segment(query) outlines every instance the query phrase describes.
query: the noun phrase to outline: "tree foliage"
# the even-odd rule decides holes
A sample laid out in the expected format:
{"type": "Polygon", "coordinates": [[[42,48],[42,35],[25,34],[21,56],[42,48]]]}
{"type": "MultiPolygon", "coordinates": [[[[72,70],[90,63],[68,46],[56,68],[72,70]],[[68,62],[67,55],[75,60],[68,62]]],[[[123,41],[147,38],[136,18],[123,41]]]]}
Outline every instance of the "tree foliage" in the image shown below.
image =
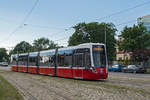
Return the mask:
{"type": "MultiPolygon", "coordinates": [[[[120,43],[119,44],[119,49],[122,50],[129,52],[132,52],[132,58],[133,60],[137,60],[138,61],[143,59],[144,61],[144,55],[147,55],[144,53],[148,53],[148,50],[147,49],[150,45],[149,46],[150,42],[150,34],[142,24],[137,24],[139,25],[133,25],[133,27],[128,27],[126,26],[121,33],[122,33],[122,37],[125,39],[120,43]],[[140,59],[137,59],[138,58],[140,59]]],[[[146,57],[145,59],[147,59],[146,57]]]]}
{"type": "Polygon", "coordinates": [[[36,40],[35,39],[33,43],[34,51],[45,50],[49,49],[53,49],[59,46],[52,41],[47,38],[41,37],[43,38],[40,38],[36,40]]]}
{"type": "Polygon", "coordinates": [[[132,56],[134,56],[135,60],[139,62],[147,61],[149,59],[150,55],[150,49],[144,49],[146,50],[139,49],[141,50],[137,50],[133,52],[132,56]]]}
{"type": "Polygon", "coordinates": [[[9,55],[14,54],[20,53],[24,53],[38,51],[42,50],[53,49],[59,47],[59,46],[52,41],[47,38],[41,37],[43,38],[40,38],[36,40],[34,40],[33,45],[33,46],[29,43],[25,41],[22,41],[15,46],[13,50],[10,51],[9,55]]]}
{"type": "Polygon", "coordinates": [[[22,53],[26,53],[30,51],[33,51],[32,46],[32,45],[25,41],[21,41],[21,42],[17,44],[13,50],[12,49],[11,54],[22,53]]]}
{"type": "Polygon", "coordinates": [[[105,39],[105,28],[106,30],[107,36],[106,34],[107,40],[106,38],[107,42],[107,49],[108,59],[112,61],[115,56],[115,46],[116,42],[115,35],[117,30],[114,25],[115,24],[109,23],[103,23],[93,22],[91,23],[80,23],[75,26],[74,27],[75,31],[71,37],[70,37],[68,42],[70,46],[75,45],[77,45],[83,43],[87,43],[91,42],[96,43],[104,43],[105,39]]]}
{"type": "Polygon", "coordinates": [[[120,49],[126,51],[130,52],[134,52],[135,50],[144,49],[148,47],[150,42],[150,33],[149,35],[145,27],[141,24],[137,25],[138,26],[134,25],[133,27],[128,27],[126,26],[121,33],[122,33],[122,38],[123,36],[124,40],[119,46],[120,49]]]}
{"type": "Polygon", "coordinates": [[[0,62],[8,61],[9,58],[8,57],[7,50],[4,48],[0,48],[0,62]]]}

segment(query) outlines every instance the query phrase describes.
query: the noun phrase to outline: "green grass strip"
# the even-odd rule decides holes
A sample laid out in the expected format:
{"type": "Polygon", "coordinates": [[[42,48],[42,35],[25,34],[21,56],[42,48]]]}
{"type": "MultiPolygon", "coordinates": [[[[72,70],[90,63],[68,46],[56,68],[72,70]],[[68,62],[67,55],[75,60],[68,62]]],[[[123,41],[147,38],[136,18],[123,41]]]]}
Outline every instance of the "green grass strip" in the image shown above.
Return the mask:
{"type": "Polygon", "coordinates": [[[25,100],[23,98],[15,87],[14,87],[7,81],[1,76],[0,77],[0,100],[25,100]]]}

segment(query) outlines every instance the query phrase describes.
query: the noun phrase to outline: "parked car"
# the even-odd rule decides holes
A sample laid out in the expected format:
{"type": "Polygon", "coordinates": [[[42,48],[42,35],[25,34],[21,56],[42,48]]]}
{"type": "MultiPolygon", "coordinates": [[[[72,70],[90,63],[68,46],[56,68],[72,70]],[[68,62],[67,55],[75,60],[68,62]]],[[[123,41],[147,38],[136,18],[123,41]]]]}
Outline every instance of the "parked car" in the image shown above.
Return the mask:
{"type": "Polygon", "coordinates": [[[146,71],[147,70],[143,67],[137,67],[140,69],[136,72],[139,73],[145,73],[146,71]]]}
{"type": "Polygon", "coordinates": [[[111,67],[109,67],[109,71],[120,72],[122,71],[123,66],[121,65],[114,65],[111,67]]]}
{"type": "Polygon", "coordinates": [[[122,71],[122,72],[126,72],[137,73],[145,73],[146,71],[147,70],[143,67],[139,67],[135,65],[128,65],[128,66],[123,68],[122,71]]]}
{"type": "Polygon", "coordinates": [[[8,62],[0,62],[0,66],[8,66],[8,62]]]}

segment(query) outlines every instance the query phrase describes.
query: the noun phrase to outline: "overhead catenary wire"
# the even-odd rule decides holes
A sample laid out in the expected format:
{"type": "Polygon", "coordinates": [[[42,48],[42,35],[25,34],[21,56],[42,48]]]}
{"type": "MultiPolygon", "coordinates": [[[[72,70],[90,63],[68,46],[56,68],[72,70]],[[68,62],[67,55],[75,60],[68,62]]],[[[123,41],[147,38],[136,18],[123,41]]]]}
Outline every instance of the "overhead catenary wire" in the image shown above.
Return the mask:
{"type": "Polygon", "coordinates": [[[126,22],[120,23],[114,26],[121,26],[122,25],[131,23],[136,21],[138,20],[131,20],[126,22]]]}
{"type": "MultiPolygon", "coordinates": [[[[126,22],[125,22],[115,25],[116,26],[121,26],[122,25],[131,23],[136,21],[138,20],[131,20],[126,22]]],[[[62,31],[51,34],[51,36],[52,38],[52,35],[56,35],[62,32],[65,32],[71,29],[72,27],[67,28],[69,29],[65,29],[62,31]]],[[[51,40],[55,42],[55,41],[59,42],[58,41],[66,40],[68,37],[69,36],[58,39],[54,40],[51,40]]]]}
{"type": "MultiPolygon", "coordinates": [[[[135,22],[137,20],[131,20],[126,22],[125,22],[115,25],[118,26],[119,26],[131,23],[131,22],[135,22]]],[[[68,37],[64,37],[59,39],[53,40],[55,42],[62,41],[60,40],[65,40],[69,37],[67,36],[68,37]]],[[[60,44],[62,45],[67,45],[68,44],[66,40],[66,43],[64,42],[60,44]]],[[[7,48],[14,48],[16,46],[7,46],[7,48]]],[[[71,28],[65,29],[67,31],[71,29],[73,27],[69,27],[71,28]]]]}
{"type": "MultiPolygon", "coordinates": [[[[123,22],[123,23],[118,24],[114,26],[121,26],[126,24],[132,23],[132,22],[135,22],[136,20],[131,20],[126,22],[123,22]]],[[[68,36],[65,37],[63,37],[59,39],[51,40],[55,42],[62,41],[62,40],[66,40],[68,38],[68,36]]],[[[65,32],[71,29],[72,27],[69,27],[69,28],[64,30],[63,32],[65,31],[65,32]]],[[[57,32],[57,33],[52,33],[56,35],[57,33],[60,33],[60,32],[57,32]]],[[[66,42],[65,44],[67,44],[66,42]]],[[[67,41],[66,41],[67,42],[67,41]]]]}
{"type": "MultiPolygon", "coordinates": [[[[68,27],[70,28],[67,28],[61,31],[54,33],[53,33],[49,35],[48,36],[52,38],[53,36],[54,38],[54,34],[56,37],[56,34],[58,38],[59,34],[59,33],[66,32],[72,29],[72,27],[68,27]]],[[[63,38],[54,40],[50,39],[55,42],[56,41],[58,41],[65,40],[67,37],[63,38]]]]}
{"type": "MultiPolygon", "coordinates": [[[[110,14],[96,20],[104,19],[115,15],[117,15],[128,11],[142,6],[150,3],[150,1],[146,1],[148,2],[145,2],[141,4],[139,4],[133,7],[122,10],[114,13],[110,14]]],[[[31,9],[24,19],[22,23],[12,32],[11,32],[7,38],[5,38],[7,39],[12,35],[15,33],[17,32],[15,31],[18,31],[21,27],[22,29],[23,25],[27,25],[23,22],[25,22],[33,11],[37,4],[38,4],[39,0],[36,0],[36,1],[31,9]]],[[[44,28],[48,28],[48,26],[32,25],[31,26],[44,28]]],[[[4,40],[5,40],[5,39],[4,39],[4,40]]]]}
{"type": "MultiPolygon", "coordinates": [[[[131,20],[126,22],[125,22],[115,25],[116,26],[121,26],[122,25],[131,23],[136,21],[138,20],[131,20]]],[[[53,40],[52,41],[56,42],[60,41],[65,40],[69,37],[67,36],[59,39],[53,40]]],[[[65,32],[71,29],[72,27],[67,28],[69,29],[64,29],[64,30],[56,33],[50,34],[53,35],[53,34],[57,35],[57,34],[65,31],[65,32]]]]}
{"type": "MultiPolygon", "coordinates": [[[[130,10],[132,10],[139,7],[143,6],[150,3],[150,1],[147,1],[145,2],[132,7],[119,11],[115,12],[111,14],[106,15],[106,16],[99,18],[95,19],[98,20],[105,19],[106,18],[116,15],[126,12],[130,10]]],[[[26,20],[30,15],[38,3],[39,1],[40,0],[36,0],[36,1],[32,8],[26,16],[23,21],[24,26],[25,25],[28,25],[34,27],[44,28],[48,28],[50,27],[45,25],[41,26],[43,25],[30,24],[24,23],[26,20]]],[[[0,19],[5,20],[7,19],[0,17],[0,19]]],[[[10,22],[10,21],[11,20],[7,21],[10,22]]]]}
{"type": "Polygon", "coordinates": [[[58,34],[63,32],[67,32],[67,31],[71,30],[72,27],[68,27],[70,28],[67,28],[59,32],[53,33],[50,35],[47,36],[53,37],[55,35],[60,36],[58,34]]]}
{"type": "Polygon", "coordinates": [[[0,42],[1,43],[5,40],[9,39],[9,38],[21,28],[25,25],[24,24],[26,21],[30,16],[37,5],[39,1],[40,0],[36,0],[30,11],[29,11],[20,24],[7,36],[9,37],[7,37],[1,41],[0,42]]]}
{"type": "MultiPolygon", "coordinates": [[[[128,20],[130,21],[125,21],[127,22],[120,23],[114,26],[121,26],[127,24],[132,23],[138,20],[128,20]]],[[[54,40],[53,39],[54,43],[56,40],[56,42],[60,41],[65,40],[69,37],[67,36],[62,38],[54,40]]],[[[72,28],[71,26],[68,30],[72,28]]],[[[66,44],[68,43],[64,43],[62,44],[66,44]]],[[[68,42],[67,40],[66,42],[68,42]]]]}
{"type": "MultiPolygon", "coordinates": [[[[112,16],[113,16],[126,12],[134,9],[142,6],[150,3],[150,1],[146,1],[148,2],[145,2],[141,4],[139,4],[133,7],[122,10],[108,15],[101,18],[97,19],[98,20],[111,17],[112,16]]],[[[16,29],[16,30],[12,32],[14,34],[17,30],[21,28],[25,25],[26,17],[28,19],[29,16],[32,12],[36,6],[39,0],[37,0],[32,8],[25,18],[25,20],[22,21],[25,21],[21,24],[22,25],[17,28],[16,29]]],[[[58,41],[64,39],[66,38],[60,38],[62,39],[53,40],[56,41],[58,41]]],[[[44,27],[46,28],[46,27],[49,28],[47,26],[43,26],[45,27],[42,26],[37,26],[37,27],[41,27],[45,28],[44,27]]],[[[121,25],[119,24],[115,26],[119,26],[121,25]]],[[[122,23],[120,24],[125,24],[126,23],[122,23]]],[[[131,23],[131,22],[130,21],[130,23],[131,23]]],[[[36,24],[35,26],[36,27],[36,24]]],[[[60,33],[60,32],[59,31],[59,33],[60,33]]]]}
{"type": "Polygon", "coordinates": [[[112,16],[118,15],[126,12],[137,8],[148,4],[150,3],[150,1],[147,1],[143,3],[137,5],[123,10],[116,12],[113,13],[100,18],[98,18],[95,20],[100,20],[111,17],[112,16]]]}
{"type": "Polygon", "coordinates": [[[40,0],[36,0],[34,4],[31,9],[27,14],[20,25],[20,26],[25,24],[26,21],[30,16],[37,5],[39,1],[40,0]]]}
{"type": "Polygon", "coordinates": [[[24,24],[24,26],[35,27],[35,28],[48,29],[62,29],[63,31],[64,28],[53,27],[45,25],[32,24],[26,24],[28,23],[24,24]]]}
{"type": "MultiPolygon", "coordinates": [[[[114,26],[120,26],[131,23],[136,21],[138,20],[131,20],[126,22],[120,23],[114,26]]],[[[59,41],[67,39],[69,37],[65,37],[58,39],[52,41],[59,41]]]]}
{"type": "MultiPolygon", "coordinates": [[[[128,11],[132,10],[145,5],[150,3],[150,1],[146,1],[146,2],[136,5],[136,6],[125,9],[111,14],[105,16],[97,19],[95,20],[100,20],[111,17],[112,16],[113,16],[124,13],[128,11]]],[[[137,21],[138,20],[132,20],[125,22],[115,25],[118,26],[119,26],[130,23],[137,21]]],[[[68,37],[63,37],[65,38],[62,38],[54,41],[64,40],[66,40],[64,39],[68,37]]]]}

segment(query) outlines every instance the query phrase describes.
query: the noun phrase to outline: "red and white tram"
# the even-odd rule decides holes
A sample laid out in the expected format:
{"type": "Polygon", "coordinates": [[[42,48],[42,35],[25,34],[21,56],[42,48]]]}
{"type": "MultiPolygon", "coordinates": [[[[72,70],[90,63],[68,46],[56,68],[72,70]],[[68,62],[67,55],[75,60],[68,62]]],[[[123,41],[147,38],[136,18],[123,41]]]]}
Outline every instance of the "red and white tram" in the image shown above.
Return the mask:
{"type": "Polygon", "coordinates": [[[11,70],[13,71],[24,72],[28,73],[39,74],[55,76],[72,78],[87,79],[106,79],[108,76],[107,65],[108,67],[107,61],[105,45],[104,44],[96,43],[85,43],[77,46],[73,46],[64,48],[60,48],[51,50],[47,50],[38,52],[34,52],[21,54],[15,54],[11,56],[11,70]]]}

